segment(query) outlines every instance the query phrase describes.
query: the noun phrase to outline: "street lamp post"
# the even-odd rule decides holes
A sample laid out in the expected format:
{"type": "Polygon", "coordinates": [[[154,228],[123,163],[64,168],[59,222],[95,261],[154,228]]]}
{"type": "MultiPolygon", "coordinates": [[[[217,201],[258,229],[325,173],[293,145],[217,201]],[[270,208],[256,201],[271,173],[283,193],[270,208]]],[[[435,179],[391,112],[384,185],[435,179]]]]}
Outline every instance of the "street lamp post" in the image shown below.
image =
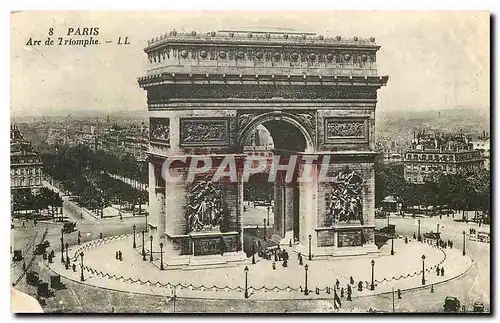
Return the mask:
{"type": "Polygon", "coordinates": [[[163,243],[160,243],[160,258],[161,256],[160,270],[164,270],[163,259],[163,243]]]}
{"type": "Polygon", "coordinates": [[[60,240],[61,244],[61,263],[65,264],[64,257],[64,231],[62,227],[61,230],[61,236],[60,240]]]}
{"type": "Polygon", "coordinates": [[[375,289],[374,282],[374,268],[375,262],[373,259],[371,262],[372,271],[371,269],[371,284],[370,289],[373,291],[375,289]]]}
{"type": "Polygon", "coordinates": [[[270,222],[269,221],[270,206],[267,206],[267,220],[268,226],[270,222]]]}
{"type": "Polygon", "coordinates": [[[247,298],[249,297],[248,292],[248,274],[249,270],[248,266],[245,266],[244,270],[245,274],[245,290],[244,297],[247,298]]]}
{"type": "Polygon", "coordinates": [[[69,266],[69,256],[68,252],[69,248],[69,244],[67,241],[65,245],[66,257],[66,262],[69,266]]]}
{"type": "Polygon", "coordinates": [[[63,264],[65,263],[64,254],[64,241],[62,237],[60,238],[61,246],[61,263],[63,264]]]}
{"type": "Polygon", "coordinates": [[[154,261],[153,260],[153,237],[151,234],[150,239],[150,262],[154,261]]]}
{"type": "Polygon", "coordinates": [[[143,261],[146,261],[145,244],[145,232],[143,229],[142,234],[142,251],[143,261]]]}
{"type": "Polygon", "coordinates": [[[252,241],[252,264],[256,264],[255,255],[255,238],[253,238],[252,241]]]}
{"type": "Polygon", "coordinates": [[[266,219],[263,220],[264,224],[264,241],[267,241],[267,224],[266,219]]]}
{"type": "Polygon", "coordinates": [[[391,239],[392,240],[391,245],[391,255],[394,255],[394,236],[392,236],[391,239]]]}
{"type": "Polygon", "coordinates": [[[464,257],[466,255],[465,246],[465,239],[466,233],[467,232],[463,231],[463,251],[462,253],[464,257]]]}
{"type": "Polygon", "coordinates": [[[420,227],[421,221],[422,220],[418,219],[418,231],[417,240],[420,241],[422,240],[420,232],[420,227]]]}
{"type": "Polygon", "coordinates": [[[133,247],[135,250],[136,246],[136,226],[134,223],[133,228],[133,247]]]}
{"type": "Polygon", "coordinates": [[[311,247],[311,241],[312,237],[310,234],[308,237],[309,241],[308,239],[309,242],[308,249],[309,252],[308,253],[308,260],[310,261],[312,260],[311,247]]]}
{"type": "Polygon", "coordinates": [[[390,215],[391,214],[387,213],[387,227],[389,227],[390,223],[390,215]]]}
{"type": "Polygon", "coordinates": [[[146,233],[147,231],[148,233],[148,221],[147,220],[148,214],[146,211],[145,216],[146,233]]]}
{"type": "Polygon", "coordinates": [[[422,281],[422,285],[425,285],[425,257],[426,259],[425,255],[422,255],[422,281]]]}
{"type": "Polygon", "coordinates": [[[308,271],[308,265],[307,263],[304,267],[305,271],[305,284],[304,295],[308,295],[309,294],[308,285],[308,277],[307,279],[308,271]]]}
{"type": "Polygon", "coordinates": [[[83,283],[84,279],[84,275],[83,273],[84,263],[83,261],[84,257],[84,253],[82,252],[80,252],[81,262],[81,274],[80,279],[83,283]]]}

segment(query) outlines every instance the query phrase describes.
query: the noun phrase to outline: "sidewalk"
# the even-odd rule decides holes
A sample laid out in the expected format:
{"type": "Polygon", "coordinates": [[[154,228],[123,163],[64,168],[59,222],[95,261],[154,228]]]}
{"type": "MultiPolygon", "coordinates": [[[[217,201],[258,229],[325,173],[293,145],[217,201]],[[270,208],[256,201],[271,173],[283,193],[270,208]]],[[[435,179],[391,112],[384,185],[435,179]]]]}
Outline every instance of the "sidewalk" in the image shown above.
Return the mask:
{"type": "MultiPolygon", "coordinates": [[[[426,283],[425,287],[443,282],[461,275],[469,269],[472,263],[468,256],[462,256],[459,249],[438,249],[423,243],[412,242],[407,245],[401,240],[395,241],[396,256],[389,256],[386,244],[379,257],[351,257],[347,259],[303,261],[309,265],[308,288],[312,292],[306,296],[303,291],[305,282],[304,267],[299,265],[296,257],[292,256],[289,262],[289,267],[283,268],[281,263],[276,263],[276,270],[272,270],[272,262],[261,259],[253,266],[249,260],[236,266],[220,268],[205,268],[195,269],[189,268],[159,271],[159,254],[154,254],[154,262],[143,261],[139,251],[143,246],[138,246],[137,250],[132,249],[131,235],[107,241],[96,241],[89,243],[95,246],[83,246],[85,271],[85,284],[122,291],[137,293],[169,296],[177,284],[176,293],[180,297],[220,299],[242,299],[245,285],[244,267],[249,266],[248,281],[250,299],[278,299],[329,298],[333,297],[333,287],[337,278],[344,289],[352,275],[356,283],[352,285],[353,297],[361,297],[392,292],[392,288],[404,290],[422,288],[422,265],[421,254],[426,253],[425,269],[426,283]],[[375,259],[374,275],[376,286],[374,291],[365,288],[371,279],[370,259],[375,259]],[[434,267],[438,264],[445,267],[445,276],[437,276],[434,267]],[[115,260],[115,253],[118,249],[123,252],[123,261],[115,260]],[[357,291],[357,283],[363,280],[363,291],[357,291]],[[326,287],[331,287],[331,294],[327,293],[326,287]],[[314,293],[316,288],[320,289],[319,294],[314,293]]],[[[80,268],[75,272],[65,269],[55,256],[56,262],[50,265],[51,269],[67,278],[78,282],[80,278],[80,268]]],[[[70,248],[70,255],[74,255],[77,250],[77,246],[70,248]]],[[[76,263],[79,267],[79,258],[76,263]]]]}

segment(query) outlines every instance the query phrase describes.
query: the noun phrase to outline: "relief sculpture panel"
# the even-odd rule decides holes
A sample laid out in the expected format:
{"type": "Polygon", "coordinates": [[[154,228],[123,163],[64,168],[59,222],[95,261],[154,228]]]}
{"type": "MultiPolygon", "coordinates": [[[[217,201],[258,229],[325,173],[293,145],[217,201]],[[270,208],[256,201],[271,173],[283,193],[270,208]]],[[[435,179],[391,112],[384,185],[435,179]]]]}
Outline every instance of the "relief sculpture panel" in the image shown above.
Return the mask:
{"type": "Polygon", "coordinates": [[[331,226],[337,223],[358,223],[363,224],[363,213],[362,196],[363,180],[355,171],[350,171],[346,168],[333,176],[334,181],[330,183],[330,192],[325,195],[327,209],[326,212],[326,226],[331,226]]]}
{"type": "Polygon", "coordinates": [[[230,211],[223,193],[217,183],[202,180],[192,185],[187,195],[186,218],[188,225],[188,233],[197,232],[224,232],[228,231],[228,222],[230,215],[230,211]]]}
{"type": "Polygon", "coordinates": [[[335,118],[325,118],[325,143],[336,143],[359,142],[368,142],[368,124],[367,119],[335,118]]]}
{"type": "Polygon", "coordinates": [[[170,128],[169,119],[167,118],[150,118],[150,140],[153,141],[157,141],[167,145],[169,145],[170,135],[170,128]]]}
{"type": "Polygon", "coordinates": [[[229,119],[199,119],[195,120],[189,119],[181,119],[181,144],[185,146],[227,146],[229,143],[229,119]]]}

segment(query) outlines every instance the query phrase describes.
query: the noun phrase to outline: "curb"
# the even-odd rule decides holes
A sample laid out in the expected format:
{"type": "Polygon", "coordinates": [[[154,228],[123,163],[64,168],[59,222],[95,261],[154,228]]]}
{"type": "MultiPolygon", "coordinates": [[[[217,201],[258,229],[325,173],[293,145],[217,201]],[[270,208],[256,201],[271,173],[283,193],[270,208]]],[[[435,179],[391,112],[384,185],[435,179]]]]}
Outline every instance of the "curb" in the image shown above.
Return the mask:
{"type": "MultiPolygon", "coordinates": [[[[163,297],[168,297],[168,295],[158,295],[146,292],[129,291],[113,288],[98,286],[70,278],[57,272],[45,263],[43,264],[53,272],[71,281],[97,288],[101,288],[118,292],[131,293],[141,295],[147,295],[163,297]]],[[[439,285],[460,277],[466,274],[472,267],[473,260],[469,257],[471,259],[471,263],[465,271],[453,277],[447,278],[446,280],[433,284],[408,288],[406,289],[401,289],[401,291],[413,291],[427,288],[431,285],[439,285]]],[[[272,301],[289,300],[331,300],[334,296],[324,297],[302,297],[285,298],[280,298],[248,299],[252,301],[267,301],[274,300],[272,301]]],[[[229,296],[225,298],[215,297],[213,295],[205,297],[183,297],[177,296],[177,298],[188,299],[200,299],[223,300],[235,299],[234,295],[229,296]]],[[[352,298],[358,298],[391,294],[393,293],[391,291],[373,294],[352,296],[352,298]]],[[[120,239],[109,239],[111,237],[106,237],[109,238],[103,241],[103,243],[115,242],[120,239]]],[[[127,238],[128,235],[120,235],[116,238],[127,238]]],[[[76,250],[85,249],[86,245],[83,245],[76,250]]],[[[101,239],[95,239],[86,243],[88,244],[101,239]]],[[[446,258],[446,253],[440,249],[440,251],[444,253],[446,258]]],[[[162,286],[158,288],[166,288],[162,286]]],[[[255,290],[253,287],[251,289],[255,290]]]]}

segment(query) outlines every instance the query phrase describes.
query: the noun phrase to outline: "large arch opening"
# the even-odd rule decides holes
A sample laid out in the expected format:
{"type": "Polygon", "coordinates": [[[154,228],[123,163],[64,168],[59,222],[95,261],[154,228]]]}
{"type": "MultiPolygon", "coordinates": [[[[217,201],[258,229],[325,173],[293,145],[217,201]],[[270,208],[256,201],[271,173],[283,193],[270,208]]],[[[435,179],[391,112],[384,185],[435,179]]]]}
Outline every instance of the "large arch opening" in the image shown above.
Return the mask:
{"type": "MultiPolygon", "coordinates": [[[[280,244],[287,245],[300,243],[300,222],[299,217],[300,195],[299,184],[294,176],[292,181],[285,181],[285,173],[279,172],[274,180],[269,181],[269,167],[262,171],[251,175],[247,181],[243,183],[243,207],[242,222],[244,226],[244,250],[249,254],[280,244]]],[[[280,164],[286,164],[292,155],[300,153],[311,152],[315,149],[310,135],[300,123],[291,116],[285,115],[264,114],[245,128],[240,139],[243,153],[249,158],[256,159],[269,164],[276,161],[275,156],[281,156],[280,164]]],[[[297,171],[298,162],[295,167],[297,171]]]]}

